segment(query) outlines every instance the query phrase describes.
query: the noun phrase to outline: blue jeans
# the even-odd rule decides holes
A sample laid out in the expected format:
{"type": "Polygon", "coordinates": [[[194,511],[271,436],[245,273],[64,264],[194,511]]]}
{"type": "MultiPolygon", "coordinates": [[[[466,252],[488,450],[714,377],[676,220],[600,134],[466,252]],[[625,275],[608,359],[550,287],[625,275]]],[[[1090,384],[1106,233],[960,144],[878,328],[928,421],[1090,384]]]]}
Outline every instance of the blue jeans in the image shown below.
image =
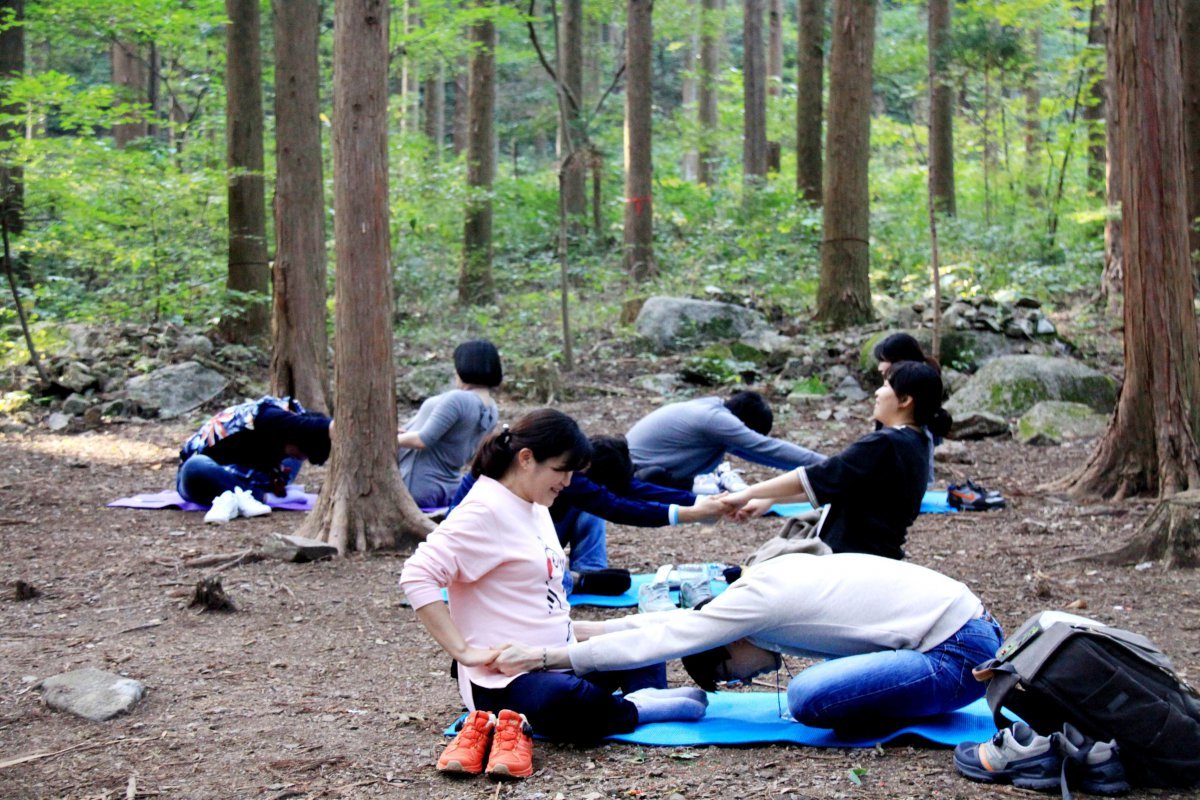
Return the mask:
{"type": "MultiPolygon", "coordinates": [[[[272,477],[270,473],[234,465],[220,464],[207,455],[195,454],[182,464],[177,473],[176,490],[186,500],[199,504],[210,504],[214,498],[225,492],[239,487],[251,492],[260,502],[265,494],[269,493],[272,485],[272,477]]],[[[296,478],[303,462],[294,458],[286,458],[281,463],[281,469],[286,472],[286,482],[290,485],[296,478]]]]}
{"type": "Polygon", "coordinates": [[[506,708],[524,714],[537,734],[551,740],[586,743],[596,741],[611,734],[631,732],[638,725],[638,714],[633,704],[612,693],[618,688],[627,693],[647,688],[666,688],[665,663],[635,669],[590,673],[582,678],[568,672],[541,671],[525,673],[516,678],[505,687],[493,689],[472,684],[472,696],[477,709],[496,712],[506,708]]]}
{"type": "Polygon", "coordinates": [[[570,593],[572,586],[571,571],[583,573],[600,570],[608,567],[605,520],[576,508],[570,508],[563,517],[555,525],[559,540],[565,549],[569,546],[569,570],[564,572],[563,581],[566,592],[570,593]]]}
{"type": "Polygon", "coordinates": [[[796,721],[819,728],[870,727],[885,724],[889,720],[901,720],[949,712],[969,704],[984,694],[985,684],[975,680],[971,672],[973,667],[993,657],[1003,638],[1001,627],[986,613],[983,618],[972,619],[945,641],[925,653],[909,650],[883,651],[828,660],[808,668],[791,680],[787,690],[789,710],[796,721]]]}

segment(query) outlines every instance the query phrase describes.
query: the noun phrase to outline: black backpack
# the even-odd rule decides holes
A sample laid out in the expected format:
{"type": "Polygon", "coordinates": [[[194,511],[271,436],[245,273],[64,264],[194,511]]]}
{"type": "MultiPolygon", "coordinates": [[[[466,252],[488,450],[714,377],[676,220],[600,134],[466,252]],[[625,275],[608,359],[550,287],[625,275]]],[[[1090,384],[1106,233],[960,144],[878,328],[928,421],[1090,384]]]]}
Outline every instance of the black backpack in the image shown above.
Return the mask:
{"type": "Polygon", "coordinates": [[[1011,723],[999,713],[1001,708],[1009,709],[1044,736],[1055,732],[1068,722],[1089,737],[1102,741],[1115,739],[1130,780],[1143,786],[1188,787],[1200,783],[1200,701],[1195,690],[1177,677],[1168,658],[1146,637],[1081,617],[1057,612],[1043,612],[1028,619],[998,650],[995,658],[976,667],[976,678],[988,681],[987,700],[1000,728],[1011,723]]]}

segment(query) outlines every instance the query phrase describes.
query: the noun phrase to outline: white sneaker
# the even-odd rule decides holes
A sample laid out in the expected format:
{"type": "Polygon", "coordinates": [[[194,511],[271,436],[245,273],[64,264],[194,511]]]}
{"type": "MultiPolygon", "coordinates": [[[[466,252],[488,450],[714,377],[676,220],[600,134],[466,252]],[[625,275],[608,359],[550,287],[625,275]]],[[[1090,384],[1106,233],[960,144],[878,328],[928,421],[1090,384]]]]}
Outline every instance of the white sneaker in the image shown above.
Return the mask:
{"type": "Polygon", "coordinates": [[[733,468],[729,462],[723,462],[718,468],[716,472],[719,488],[724,491],[733,492],[737,492],[748,488],[748,485],[741,476],[739,472],[733,468]]]}
{"type": "Polygon", "coordinates": [[[238,499],[233,490],[229,490],[214,498],[210,509],[204,516],[204,523],[223,524],[237,517],[239,513],[238,499]]]}
{"type": "Polygon", "coordinates": [[[651,582],[640,586],[638,593],[638,607],[639,613],[649,613],[672,610],[678,608],[671,598],[669,586],[666,582],[651,582]]]}
{"type": "Polygon", "coordinates": [[[270,506],[265,503],[259,501],[253,497],[252,493],[238,486],[234,491],[237,503],[238,515],[245,517],[255,517],[270,514],[272,510],[270,506]]]}
{"type": "Polygon", "coordinates": [[[720,493],[721,489],[719,479],[716,473],[706,473],[695,476],[692,488],[692,493],[698,495],[714,495],[720,493]]]}

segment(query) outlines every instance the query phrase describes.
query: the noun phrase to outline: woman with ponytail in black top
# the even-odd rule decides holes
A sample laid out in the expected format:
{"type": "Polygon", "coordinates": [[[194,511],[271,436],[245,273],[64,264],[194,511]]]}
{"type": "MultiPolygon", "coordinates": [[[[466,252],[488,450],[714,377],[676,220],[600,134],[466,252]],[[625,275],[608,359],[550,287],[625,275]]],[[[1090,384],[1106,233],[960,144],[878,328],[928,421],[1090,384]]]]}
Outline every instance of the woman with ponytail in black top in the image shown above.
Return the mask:
{"type": "Polygon", "coordinates": [[[938,370],[929,364],[905,360],[891,365],[883,386],[877,391],[873,417],[881,427],[819,465],[797,469],[721,498],[724,504],[743,518],[761,515],[775,502],[811,502],[814,506],[829,505],[818,534],[836,552],[861,552],[902,560],[907,529],[916,518],[927,484],[927,470],[932,444],[925,430],[937,437],[946,434],[953,420],[941,406],[943,387],[938,370]]]}

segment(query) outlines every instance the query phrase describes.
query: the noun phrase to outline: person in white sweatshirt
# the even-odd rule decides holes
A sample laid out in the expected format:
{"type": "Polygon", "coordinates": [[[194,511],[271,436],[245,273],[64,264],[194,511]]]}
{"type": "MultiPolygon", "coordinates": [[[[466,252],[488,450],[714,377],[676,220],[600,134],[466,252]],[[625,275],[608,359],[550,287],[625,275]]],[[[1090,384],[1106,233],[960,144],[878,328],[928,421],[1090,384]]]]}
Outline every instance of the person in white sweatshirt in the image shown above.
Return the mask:
{"type": "Polygon", "coordinates": [[[751,566],[724,592],[700,608],[633,615],[608,621],[575,623],[576,642],[544,650],[514,644],[502,650],[492,665],[503,672],[518,672],[546,663],[549,668],[569,668],[578,674],[633,668],[679,657],[698,686],[711,692],[719,682],[743,681],[780,667],[782,653],[827,659],[794,676],[788,687],[788,704],[793,719],[814,727],[845,728],[882,724],[955,710],[982,696],[984,685],[975,681],[970,668],[992,657],[1003,639],[1002,630],[966,585],[925,567],[868,554],[846,553],[823,556],[788,554],[751,566]]]}

